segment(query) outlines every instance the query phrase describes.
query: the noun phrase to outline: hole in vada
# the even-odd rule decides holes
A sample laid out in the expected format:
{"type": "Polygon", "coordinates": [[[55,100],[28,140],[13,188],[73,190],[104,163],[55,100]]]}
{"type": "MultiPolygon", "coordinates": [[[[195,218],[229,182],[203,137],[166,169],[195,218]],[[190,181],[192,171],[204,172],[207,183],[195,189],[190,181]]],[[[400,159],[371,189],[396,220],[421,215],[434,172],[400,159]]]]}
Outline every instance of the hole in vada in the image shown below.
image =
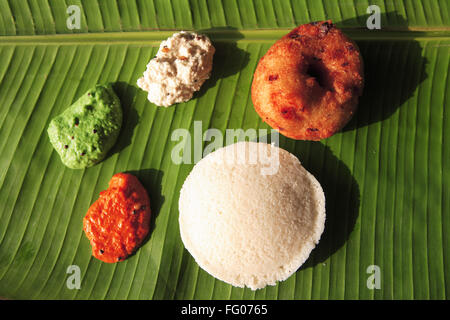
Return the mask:
{"type": "Polygon", "coordinates": [[[323,64],[324,63],[320,60],[313,59],[313,60],[308,66],[306,73],[308,76],[313,78],[316,80],[320,87],[330,90],[327,79],[327,70],[323,64]]]}

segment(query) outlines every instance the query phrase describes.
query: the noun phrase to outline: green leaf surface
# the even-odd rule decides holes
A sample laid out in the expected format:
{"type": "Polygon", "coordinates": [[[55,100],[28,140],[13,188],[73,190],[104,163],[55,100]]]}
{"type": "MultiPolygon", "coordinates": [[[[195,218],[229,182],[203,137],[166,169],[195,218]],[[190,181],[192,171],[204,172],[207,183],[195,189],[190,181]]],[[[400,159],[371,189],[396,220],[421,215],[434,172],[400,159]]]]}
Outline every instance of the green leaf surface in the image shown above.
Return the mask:
{"type": "Polygon", "coordinates": [[[447,299],[450,288],[450,114],[448,110],[450,95],[449,68],[450,46],[449,1],[369,1],[381,7],[382,30],[367,30],[366,25],[368,1],[202,0],[147,1],[143,0],[72,0],[0,0],[0,297],[18,299],[447,299]],[[269,129],[254,111],[250,95],[252,77],[259,59],[275,41],[296,25],[330,18],[359,44],[364,61],[366,83],[357,114],[342,132],[320,142],[296,141],[280,136],[280,145],[298,156],[305,167],[317,177],[325,190],[327,215],[326,229],[321,241],[306,263],[288,280],[258,291],[236,288],[215,279],[198,267],[181,242],[178,226],[178,198],[181,187],[193,164],[174,164],[170,154],[178,142],[171,138],[173,130],[184,127],[194,135],[196,122],[201,123],[203,132],[215,127],[225,134],[227,129],[269,129]],[[151,237],[131,258],[116,264],[105,264],[92,257],[89,243],[82,230],[82,220],[89,207],[106,187],[112,175],[124,171],[136,174],[149,192],[153,211],[151,237]],[[95,84],[112,82],[124,107],[124,126],[116,146],[105,161],[84,171],[65,168],[49,142],[46,130],[50,121],[95,84]],[[217,49],[212,76],[190,102],[160,109],[147,101],[146,93],[137,88],[136,82],[157,50],[161,40],[182,29],[196,30],[210,35],[217,49]],[[68,30],[66,23],[68,6],[73,4],[81,7],[81,30],[68,30]],[[67,288],[67,267],[79,265],[82,277],[80,290],[67,288]],[[372,265],[380,266],[381,289],[369,290],[367,268],[372,265]]]}

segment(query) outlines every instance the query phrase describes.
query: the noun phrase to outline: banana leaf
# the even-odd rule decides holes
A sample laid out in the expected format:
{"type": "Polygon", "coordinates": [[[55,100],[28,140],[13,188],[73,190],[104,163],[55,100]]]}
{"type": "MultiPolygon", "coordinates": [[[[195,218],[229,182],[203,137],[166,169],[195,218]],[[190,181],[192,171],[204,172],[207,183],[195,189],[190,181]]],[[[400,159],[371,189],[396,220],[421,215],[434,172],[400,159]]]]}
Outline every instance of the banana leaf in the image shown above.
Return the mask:
{"type": "Polygon", "coordinates": [[[449,110],[450,86],[448,79],[450,44],[449,1],[263,0],[71,0],[0,0],[0,297],[8,299],[447,299],[450,291],[450,116],[449,110]],[[360,46],[365,68],[365,89],[355,116],[342,132],[320,142],[298,141],[280,136],[280,146],[295,154],[303,164],[322,184],[326,197],[327,222],[322,239],[305,264],[286,281],[256,291],[233,287],[212,277],[198,266],[181,242],[178,224],[178,199],[180,189],[194,163],[174,164],[170,153],[179,142],[171,138],[175,129],[187,129],[194,136],[199,122],[203,131],[215,127],[225,135],[227,129],[270,129],[254,111],[250,95],[253,73],[259,60],[273,43],[296,25],[329,18],[360,46]],[[82,218],[116,172],[130,172],[137,176],[149,192],[152,210],[151,235],[135,255],[120,263],[106,264],[92,257],[90,245],[82,230],[82,218]],[[124,124],[117,143],[105,161],[91,168],[74,170],[65,167],[50,144],[46,131],[50,121],[90,88],[99,83],[112,83],[124,107],[124,124]],[[137,88],[136,82],[157,50],[160,42],[178,30],[194,30],[209,35],[216,46],[212,76],[191,101],[167,108],[160,108],[147,101],[146,93],[137,88]],[[369,30],[367,24],[369,4],[380,7],[381,29],[369,30]],[[80,10],[80,27],[68,29],[69,5],[76,5],[80,10]],[[80,288],[69,288],[70,266],[77,266],[81,273],[80,288]],[[370,287],[373,265],[380,274],[380,287],[370,287]]]}

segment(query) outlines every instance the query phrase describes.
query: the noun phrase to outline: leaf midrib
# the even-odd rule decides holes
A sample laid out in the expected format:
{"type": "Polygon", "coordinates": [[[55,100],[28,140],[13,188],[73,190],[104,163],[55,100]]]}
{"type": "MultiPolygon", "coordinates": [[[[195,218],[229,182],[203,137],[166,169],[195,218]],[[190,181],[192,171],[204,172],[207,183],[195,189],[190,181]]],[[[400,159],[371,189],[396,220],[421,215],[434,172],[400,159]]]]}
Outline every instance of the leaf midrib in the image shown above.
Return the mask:
{"type": "MultiPolygon", "coordinates": [[[[67,34],[4,36],[0,36],[0,45],[23,44],[41,45],[56,44],[108,43],[131,43],[156,44],[169,37],[175,32],[180,31],[174,29],[168,30],[162,30],[131,32],[110,32],[67,34]]],[[[399,28],[393,29],[371,30],[364,28],[342,28],[343,31],[354,40],[393,40],[432,39],[434,40],[450,38],[450,27],[434,28],[422,28],[399,28]]],[[[271,42],[280,38],[291,30],[291,28],[279,28],[275,29],[239,30],[233,30],[212,29],[204,31],[210,36],[213,41],[229,42],[271,42]]]]}

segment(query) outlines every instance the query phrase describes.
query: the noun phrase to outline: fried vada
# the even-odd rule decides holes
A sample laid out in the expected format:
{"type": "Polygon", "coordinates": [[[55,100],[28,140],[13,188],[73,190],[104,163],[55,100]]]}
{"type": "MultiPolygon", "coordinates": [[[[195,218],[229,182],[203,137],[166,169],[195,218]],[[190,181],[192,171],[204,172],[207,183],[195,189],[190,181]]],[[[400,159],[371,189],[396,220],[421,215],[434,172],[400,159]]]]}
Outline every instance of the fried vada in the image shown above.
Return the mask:
{"type": "Polygon", "coordinates": [[[256,111],[265,122],[285,136],[299,140],[320,140],[331,136],[343,128],[349,121],[356,111],[359,97],[362,93],[364,84],[363,75],[363,61],[357,45],[329,21],[322,21],[302,25],[294,29],[275,43],[260,60],[254,74],[251,92],[253,103],[256,111]]]}

